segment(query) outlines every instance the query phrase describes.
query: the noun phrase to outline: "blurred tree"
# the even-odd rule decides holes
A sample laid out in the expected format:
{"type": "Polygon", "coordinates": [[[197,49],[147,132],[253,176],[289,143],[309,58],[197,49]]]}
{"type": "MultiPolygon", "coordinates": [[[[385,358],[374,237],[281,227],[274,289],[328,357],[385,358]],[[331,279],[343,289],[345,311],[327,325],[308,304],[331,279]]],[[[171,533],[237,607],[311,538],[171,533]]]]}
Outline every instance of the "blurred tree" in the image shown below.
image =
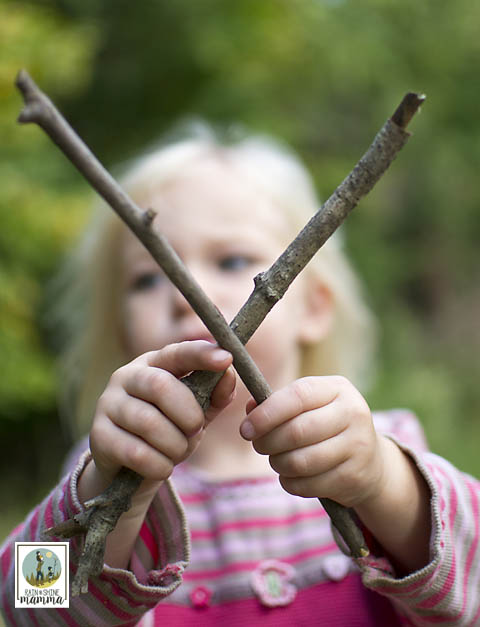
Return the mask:
{"type": "Polygon", "coordinates": [[[0,131],[2,138],[0,149],[0,175],[2,227],[0,231],[0,292],[2,301],[0,335],[0,349],[3,359],[0,393],[2,415],[14,419],[22,416],[17,407],[34,404],[38,407],[51,406],[52,388],[51,361],[42,346],[35,323],[42,283],[58,261],[58,256],[71,236],[78,230],[81,217],[79,196],[61,156],[51,149],[51,143],[34,127],[21,130],[14,124],[20,108],[20,97],[13,89],[13,82],[19,67],[28,66],[45,88],[57,94],[73,93],[87,78],[92,35],[85,27],[73,27],[53,13],[30,6],[3,4],[1,8],[0,31],[1,52],[0,79],[1,106],[0,131]]]}
{"type": "Polygon", "coordinates": [[[40,332],[39,315],[45,282],[58,264],[59,256],[78,230],[83,219],[85,192],[81,191],[70,167],[39,129],[32,127],[19,128],[15,123],[22,101],[12,86],[20,67],[28,67],[43,86],[55,96],[75,93],[88,80],[95,43],[95,30],[79,23],[72,24],[54,11],[30,4],[1,2],[0,6],[0,206],[1,221],[0,236],[0,353],[2,360],[0,383],[0,435],[3,471],[0,475],[0,492],[4,491],[2,511],[7,517],[13,502],[34,494],[58,473],[57,463],[49,463],[49,459],[59,459],[58,450],[62,445],[55,408],[55,385],[53,359],[40,332]],[[37,470],[33,482],[31,471],[34,466],[37,470]]]}

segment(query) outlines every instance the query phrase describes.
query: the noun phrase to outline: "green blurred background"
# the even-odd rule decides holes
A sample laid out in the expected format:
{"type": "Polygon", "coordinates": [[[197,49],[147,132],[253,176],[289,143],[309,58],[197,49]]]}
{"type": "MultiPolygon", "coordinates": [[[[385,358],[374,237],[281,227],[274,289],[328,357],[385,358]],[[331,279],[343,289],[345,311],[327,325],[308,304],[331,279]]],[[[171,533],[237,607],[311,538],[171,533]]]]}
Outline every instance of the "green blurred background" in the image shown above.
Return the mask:
{"type": "Polygon", "coordinates": [[[465,0],[247,0],[37,0],[33,2],[0,1],[0,436],[2,448],[0,480],[0,539],[53,484],[69,443],[62,433],[56,410],[55,330],[47,332],[45,288],[86,219],[92,192],[65,158],[35,125],[19,127],[15,121],[22,102],[12,83],[19,68],[26,68],[108,167],[130,157],[184,116],[198,114],[218,124],[240,123],[283,138],[297,150],[313,172],[321,197],[326,198],[354,165],[407,90],[425,92],[429,99],[410,127],[414,135],[385,177],[348,220],[345,232],[349,252],[363,276],[369,299],[383,329],[377,380],[366,396],[372,408],[410,407],[420,415],[433,450],[472,474],[480,475],[480,430],[479,287],[480,193],[478,171],[480,163],[480,35],[480,4],[465,0]]]}

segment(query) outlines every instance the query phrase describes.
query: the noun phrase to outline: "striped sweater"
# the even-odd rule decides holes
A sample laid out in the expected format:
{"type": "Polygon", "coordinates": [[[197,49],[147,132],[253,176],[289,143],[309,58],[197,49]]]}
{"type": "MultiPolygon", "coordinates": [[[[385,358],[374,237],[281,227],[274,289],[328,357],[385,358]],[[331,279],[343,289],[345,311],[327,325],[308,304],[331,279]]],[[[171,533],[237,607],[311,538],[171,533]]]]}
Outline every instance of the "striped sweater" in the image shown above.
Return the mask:
{"type": "MultiPolygon", "coordinates": [[[[332,534],[329,520],[317,499],[305,499],[287,494],[274,478],[214,482],[186,464],[177,467],[171,480],[163,484],[151,505],[139,535],[128,571],[105,566],[101,574],[90,579],[88,594],[70,600],[69,609],[14,609],[14,541],[40,541],[43,529],[62,522],[81,510],[76,491],[78,477],[89,458],[88,450],[55,489],[7,539],[0,551],[1,605],[7,625],[165,626],[208,626],[227,621],[230,627],[248,624],[266,626],[317,625],[333,627],[416,625],[480,625],[480,571],[479,520],[480,482],[460,472],[443,459],[428,452],[417,420],[406,411],[393,411],[375,415],[377,428],[391,437],[411,455],[431,489],[432,526],[429,563],[422,570],[397,578],[387,557],[374,550],[369,557],[353,561],[340,550],[332,534]]],[[[70,541],[71,578],[75,573],[81,548],[80,540],[70,541]]]]}

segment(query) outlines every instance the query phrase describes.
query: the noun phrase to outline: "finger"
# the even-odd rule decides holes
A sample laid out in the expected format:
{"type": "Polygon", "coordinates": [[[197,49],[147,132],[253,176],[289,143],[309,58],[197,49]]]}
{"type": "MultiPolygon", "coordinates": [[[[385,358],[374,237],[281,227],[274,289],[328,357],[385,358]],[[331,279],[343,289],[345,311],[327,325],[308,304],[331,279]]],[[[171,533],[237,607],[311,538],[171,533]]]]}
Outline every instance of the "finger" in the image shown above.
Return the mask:
{"type": "Polygon", "coordinates": [[[355,475],[350,473],[349,468],[349,461],[332,468],[323,474],[306,477],[291,477],[279,476],[280,483],[285,490],[291,494],[308,498],[312,497],[325,498],[330,498],[347,507],[355,507],[361,497],[361,489],[355,475]]]}
{"type": "Polygon", "coordinates": [[[96,421],[91,433],[91,448],[95,463],[101,474],[108,480],[112,480],[120,468],[124,466],[133,470],[145,478],[157,481],[163,480],[169,477],[173,469],[173,461],[137,436],[124,430],[105,417],[96,421]]]}
{"type": "Polygon", "coordinates": [[[194,435],[203,426],[205,419],[203,411],[189,388],[168,371],[158,368],[140,366],[131,370],[128,378],[124,383],[124,389],[127,394],[154,405],[157,409],[171,421],[188,437],[194,435]]]}
{"type": "Polygon", "coordinates": [[[236,376],[235,371],[232,366],[230,366],[217,384],[212,393],[209,407],[205,413],[207,422],[209,422],[219,414],[233,399],[236,393],[236,376]]]}
{"type": "Polygon", "coordinates": [[[216,372],[220,372],[226,369],[231,364],[233,359],[230,353],[220,348],[216,344],[203,340],[193,340],[169,345],[158,351],[151,351],[145,355],[147,364],[150,366],[161,368],[170,372],[177,377],[181,377],[195,370],[208,370],[216,372]]]}
{"type": "Polygon", "coordinates": [[[336,438],[332,438],[323,442],[275,455],[270,456],[270,464],[275,471],[281,476],[289,478],[314,476],[324,474],[347,460],[349,455],[346,439],[341,435],[336,438]]]}
{"type": "Polygon", "coordinates": [[[336,377],[307,377],[295,381],[289,385],[275,392],[256,408],[252,409],[247,418],[241,425],[240,432],[245,439],[252,440],[262,436],[270,432],[281,424],[302,413],[324,406],[334,401],[339,391],[332,381],[336,377]]]}
{"type": "Polygon", "coordinates": [[[175,462],[180,461],[186,452],[188,445],[188,440],[182,431],[153,405],[137,398],[125,394],[125,398],[121,400],[116,408],[112,408],[112,412],[109,416],[112,421],[122,429],[139,437],[155,449],[162,453],[175,462]]]}
{"type": "Polygon", "coordinates": [[[265,435],[254,440],[252,445],[259,454],[274,455],[324,441],[341,433],[346,427],[345,415],[334,408],[334,402],[321,408],[305,412],[281,424],[265,435]]]}
{"type": "MultiPolygon", "coordinates": [[[[316,497],[319,498],[333,498],[331,491],[331,479],[325,475],[318,477],[318,476],[303,478],[289,478],[281,476],[279,478],[280,483],[284,490],[288,493],[306,498],[316,497]]],[[[330,472],[334,473],[335,469],[330,472]]]]}

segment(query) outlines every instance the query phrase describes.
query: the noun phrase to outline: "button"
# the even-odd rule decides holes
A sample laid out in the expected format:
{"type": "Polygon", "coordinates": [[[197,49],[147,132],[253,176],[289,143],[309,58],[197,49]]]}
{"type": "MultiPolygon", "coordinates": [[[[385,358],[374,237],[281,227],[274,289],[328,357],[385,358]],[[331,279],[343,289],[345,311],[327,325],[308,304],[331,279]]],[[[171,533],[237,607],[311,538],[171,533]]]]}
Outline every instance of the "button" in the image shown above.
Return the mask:
{"type": "Polygon", "coordinates": [[[333,554],[325,557],[322,563],[323,572],[327,578],[333,581],[341,581],[346,577],[351,567],[351,562],[349,558],[341,554],[333,554]]]}
{"type": "Polygon", "coordinates": [[[209,606],[212,594],[212,591],[206,586],[201,585],[191,590],[190,595],[190,599],[194,607],[199,608],[205,608],[209,606]]]}
{"type": "Polygon", "coordinates": [[[295,573],[295,569],[289,564],[275,560],[269,560],[261,562],[251,576],[251,585],[256,595],[262,604],[269,607],[285,606],[291,603],[295,598],[297,591],[296,587],[292,583],[295,573]]]}

